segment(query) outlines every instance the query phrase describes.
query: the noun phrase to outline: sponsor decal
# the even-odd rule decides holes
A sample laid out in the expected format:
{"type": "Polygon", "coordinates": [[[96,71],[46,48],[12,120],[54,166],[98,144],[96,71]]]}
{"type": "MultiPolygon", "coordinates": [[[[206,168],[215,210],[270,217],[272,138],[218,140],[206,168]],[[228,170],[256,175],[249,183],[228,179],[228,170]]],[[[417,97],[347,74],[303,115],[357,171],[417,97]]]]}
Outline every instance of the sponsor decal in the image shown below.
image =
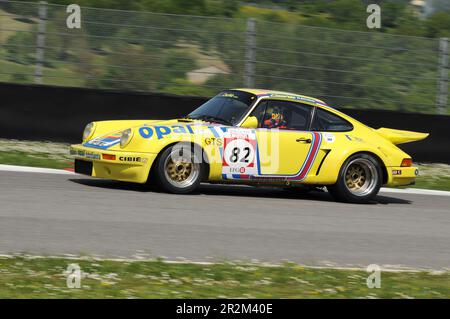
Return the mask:
{"type": "Polygon", "coordinates": [[[192,134],[196,133],[201,134],[209,133],[208,128],[209,127],[197,125],[173,125],[169,126],[159,125],[153,126],[144,126],[140,127],[138,131],[140,136],[145,139],[151,139],[154,135],[157,139],[161,139],[168,136],[172,134],[192,134]]]}
{"type": "Polygon", "coordinates": [[[238,96],[230,92],[225,92],[219,95],[222,97],[225,97],[237,99],[239,98],[238,96]]]}
{"type": "Polygon", "coordinates": [[[83,144],[83,146],[94,148],[103,149],[107,149],[119,143],[120,143],[120,139],[122,134],[121,132],[117,132],[107,136],[98,137],[83,144]]]}
{"type": "Polygon", "coordinates": [[[401,175],[402,173],[402,171],[400,170],[393,170],[392,173],[392,175],[401,175]]]}
{"type": "Polygon", "coordinates": [[[146,159],[141,157],[125,156],[120,156],[119,159],[119,161],[126,162],[135,162],[146,163],[146,159]]]}
{"type": "Polygon", "coordinates": [[[100,159],[100,154],[92,152],[87,151],[85,154],[85,157],[89,159],[100,159]]]}
{"type": "Polygon", "coordinates": [[[334,142],[336,138],[334,134],[330,133],[324,133],[323,136],[326,142],[331,143],[333,143],[334,142]]]}
{"type": "Polygon", "coordinates": [[[70,155],[76,156],[80,156],[84,157],[85,155],[85,151],[81,150],[72,149],[71,147],[70,151],[70,155]]]}
{"type": "Polygon", "coordinates": [[[351,141],[361,142],[364,140],[362,139],[361,138],[349,135],[345,134],[347,135],[345,135],[347,139],[351,141]]]}
{"type": "Polygon", "coordinates": [[[257,143],[255,130],[232,128],[223,133],[222,171],[222,175],[226,178],[239,179],[246,179],[250,178],[250,175],[256,175],[258,172],[258,166],[257,143]]]}
{"type": "Polygon", "coordinates": [[[258,97],[265,97],[276,98],[292,100],[297,101],[301,101],[324,106],[328,106],[328,105],[320,101],[315,99],[302,96],[286,94],[274,93],[266,93],[258,95],[258,97]]]}
{"type": "Polygon", "coordinates": [[[96,159],[100,159],[100,154],[94,152],[86,151],[82,150],[70,149],[70,155],[81,157],[94,160],[96,159]]]}
{"type": "Polygon", "coordinates": [[[205,142],[206,145],[211,145],[222,146],[223,144],[223,139],[219,138],[212,137],[214,138],[205,138],[204,142],[205,142]]]}
{"type": "Polygon", "coordinates": [[[146,139],[151,138],[153,134],[153,132],[152,128],[148,127],[141,127],[139,130],[139,132],[140,136],[146,139]]]}

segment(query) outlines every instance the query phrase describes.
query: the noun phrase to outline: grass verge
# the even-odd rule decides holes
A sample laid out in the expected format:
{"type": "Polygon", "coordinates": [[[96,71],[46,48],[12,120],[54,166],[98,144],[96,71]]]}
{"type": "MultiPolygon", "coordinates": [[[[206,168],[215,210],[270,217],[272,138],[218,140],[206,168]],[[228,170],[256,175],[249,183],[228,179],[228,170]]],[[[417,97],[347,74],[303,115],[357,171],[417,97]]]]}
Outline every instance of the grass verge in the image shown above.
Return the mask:
{"type": "MultiPolygon", "coordinates": [[[[43,142],[0,139],[0,164],[4,164],[28,166],[55,168],[68,168],[72,167],[73,161],[69,154],[69,145],[64,143],[43,142]]],[[[420,174],[416,180],[416,184],[408,187],[450,191],[450,165],[442,164],[418,164],[420,172],[420,174]]]]}
{"type": "Polygon", "coordinates": [[[45,142],[27,141],[0,139],[0,164],[27,166],[64,169],[72,166],[73,159],[69,156],[69,145],[64,143],[45,142]]]}
{"type": "Polygon", "coordinates": [[[5,298],[450,298],[450,271],[398,272],[381,272],[381,288],[369,289],[366,284],[367,272],[360,270],[322,269],[304,267],[294,264],[285,264],[281,266],[265,266],[260,264],[222,263],[208,265],[190,264],[173,264],[160,261],[126,261],[96,260],[88,258],[77,260],[62,258],[35,258],[27,256],[0,257],[0,297],[5,298]],[[81,288],[68,288],[66,270],[69,264],[77,263],[82,271],[81,288]]]}
{"type": "Polygon", "coordinates": [[[408,187],[439,190],[450,191],[450,165],[444,164],[419,164],[419,175],[416,180],[416,184],[408,187]]]}

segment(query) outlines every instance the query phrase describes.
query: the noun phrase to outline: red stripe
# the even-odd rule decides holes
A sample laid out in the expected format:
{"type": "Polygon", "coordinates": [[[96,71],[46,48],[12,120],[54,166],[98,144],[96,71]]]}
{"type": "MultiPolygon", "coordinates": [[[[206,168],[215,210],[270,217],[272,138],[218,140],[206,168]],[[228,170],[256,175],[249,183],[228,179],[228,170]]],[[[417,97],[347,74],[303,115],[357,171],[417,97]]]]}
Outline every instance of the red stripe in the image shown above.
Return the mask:
{"type": "Polygon", "coordinates": [[[314,143],[312,147],[312,150],[309,157],[308,156],[307,162],[302,171],[297,177],[291,179],[299,180],[303,179],[311,166],[315,157],[316,152],[317,154],[319,143],[319,137],[318,135],[319,133],[314,132],[314,143]]]}
{"type": "Polygon", "coordinates": [[[315,135],[315,144],[313,147],[313,151],[312,151],[308,160],[308,162],[304,169],[302,173],[300,174],[301,178],[305,178],[304,177],[309,170],[313,163],[315,156],[316,155],[318,151],[320,138],[319,133],[314,132],[313,134],[315,135]]]}

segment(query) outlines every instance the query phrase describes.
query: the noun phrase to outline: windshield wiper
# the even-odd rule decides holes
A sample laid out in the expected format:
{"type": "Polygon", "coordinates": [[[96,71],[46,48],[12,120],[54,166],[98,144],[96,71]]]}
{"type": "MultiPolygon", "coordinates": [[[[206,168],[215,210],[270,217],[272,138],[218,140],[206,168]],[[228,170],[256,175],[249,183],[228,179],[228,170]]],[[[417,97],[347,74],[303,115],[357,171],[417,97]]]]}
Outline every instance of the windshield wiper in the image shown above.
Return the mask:
{"type": "Polygon", "coordinates": [[[195,118],[190,118],[193,119],[197,119],[206,121],[215,122],[221,124],[223,124],[233,126],[233,124],[229,121],[219,117],[208,115],[203,115],[195,118]]]}

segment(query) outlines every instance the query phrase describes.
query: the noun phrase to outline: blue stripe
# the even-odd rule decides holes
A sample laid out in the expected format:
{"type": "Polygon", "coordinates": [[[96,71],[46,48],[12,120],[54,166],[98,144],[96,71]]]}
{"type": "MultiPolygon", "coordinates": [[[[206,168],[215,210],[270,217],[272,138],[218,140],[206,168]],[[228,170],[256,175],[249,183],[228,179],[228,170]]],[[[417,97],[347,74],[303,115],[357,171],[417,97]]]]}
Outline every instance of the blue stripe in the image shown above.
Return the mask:
{"type": "Polygon", "coordinates": [[[221,137],[220,136],[217,132],[214,127],[209,126],[208,128],[212,131],[213,135],[217,138],[221,137]]]}
{"type": "Polygon", "coordinates": [[[295,177],[300,175],[303,170],[305,166],[308,161],[308,160],[311,155],[312,150],[315,143],[315,139],[316,139],[314,132],[312,134],[312,139],[311,146],[301,168],[299,172],[293,176],[291,177],[295,177]]]}
{"type": "MultiPolygon", "coordinates": [[[[258,175],[262,175],[261,174],[260,159],[258,143],[258,140],[256,144],[257,160],[257,165],[258,175]]],[[[255,135],[256,137],[256,134],[255,135]]]]}
{"type": "Polygon", "coordinates": [[[318,153],[319,153],[320,147],[322,141],[322,137],[321,133],[317,133],[319,134],[319,140],[317,150],[315,154],[313,155],[313,159],[310,166],[307,171],[304,178],[306,178],[310,170],[314,164],[314,162],[316,158],[318,153]]]}

